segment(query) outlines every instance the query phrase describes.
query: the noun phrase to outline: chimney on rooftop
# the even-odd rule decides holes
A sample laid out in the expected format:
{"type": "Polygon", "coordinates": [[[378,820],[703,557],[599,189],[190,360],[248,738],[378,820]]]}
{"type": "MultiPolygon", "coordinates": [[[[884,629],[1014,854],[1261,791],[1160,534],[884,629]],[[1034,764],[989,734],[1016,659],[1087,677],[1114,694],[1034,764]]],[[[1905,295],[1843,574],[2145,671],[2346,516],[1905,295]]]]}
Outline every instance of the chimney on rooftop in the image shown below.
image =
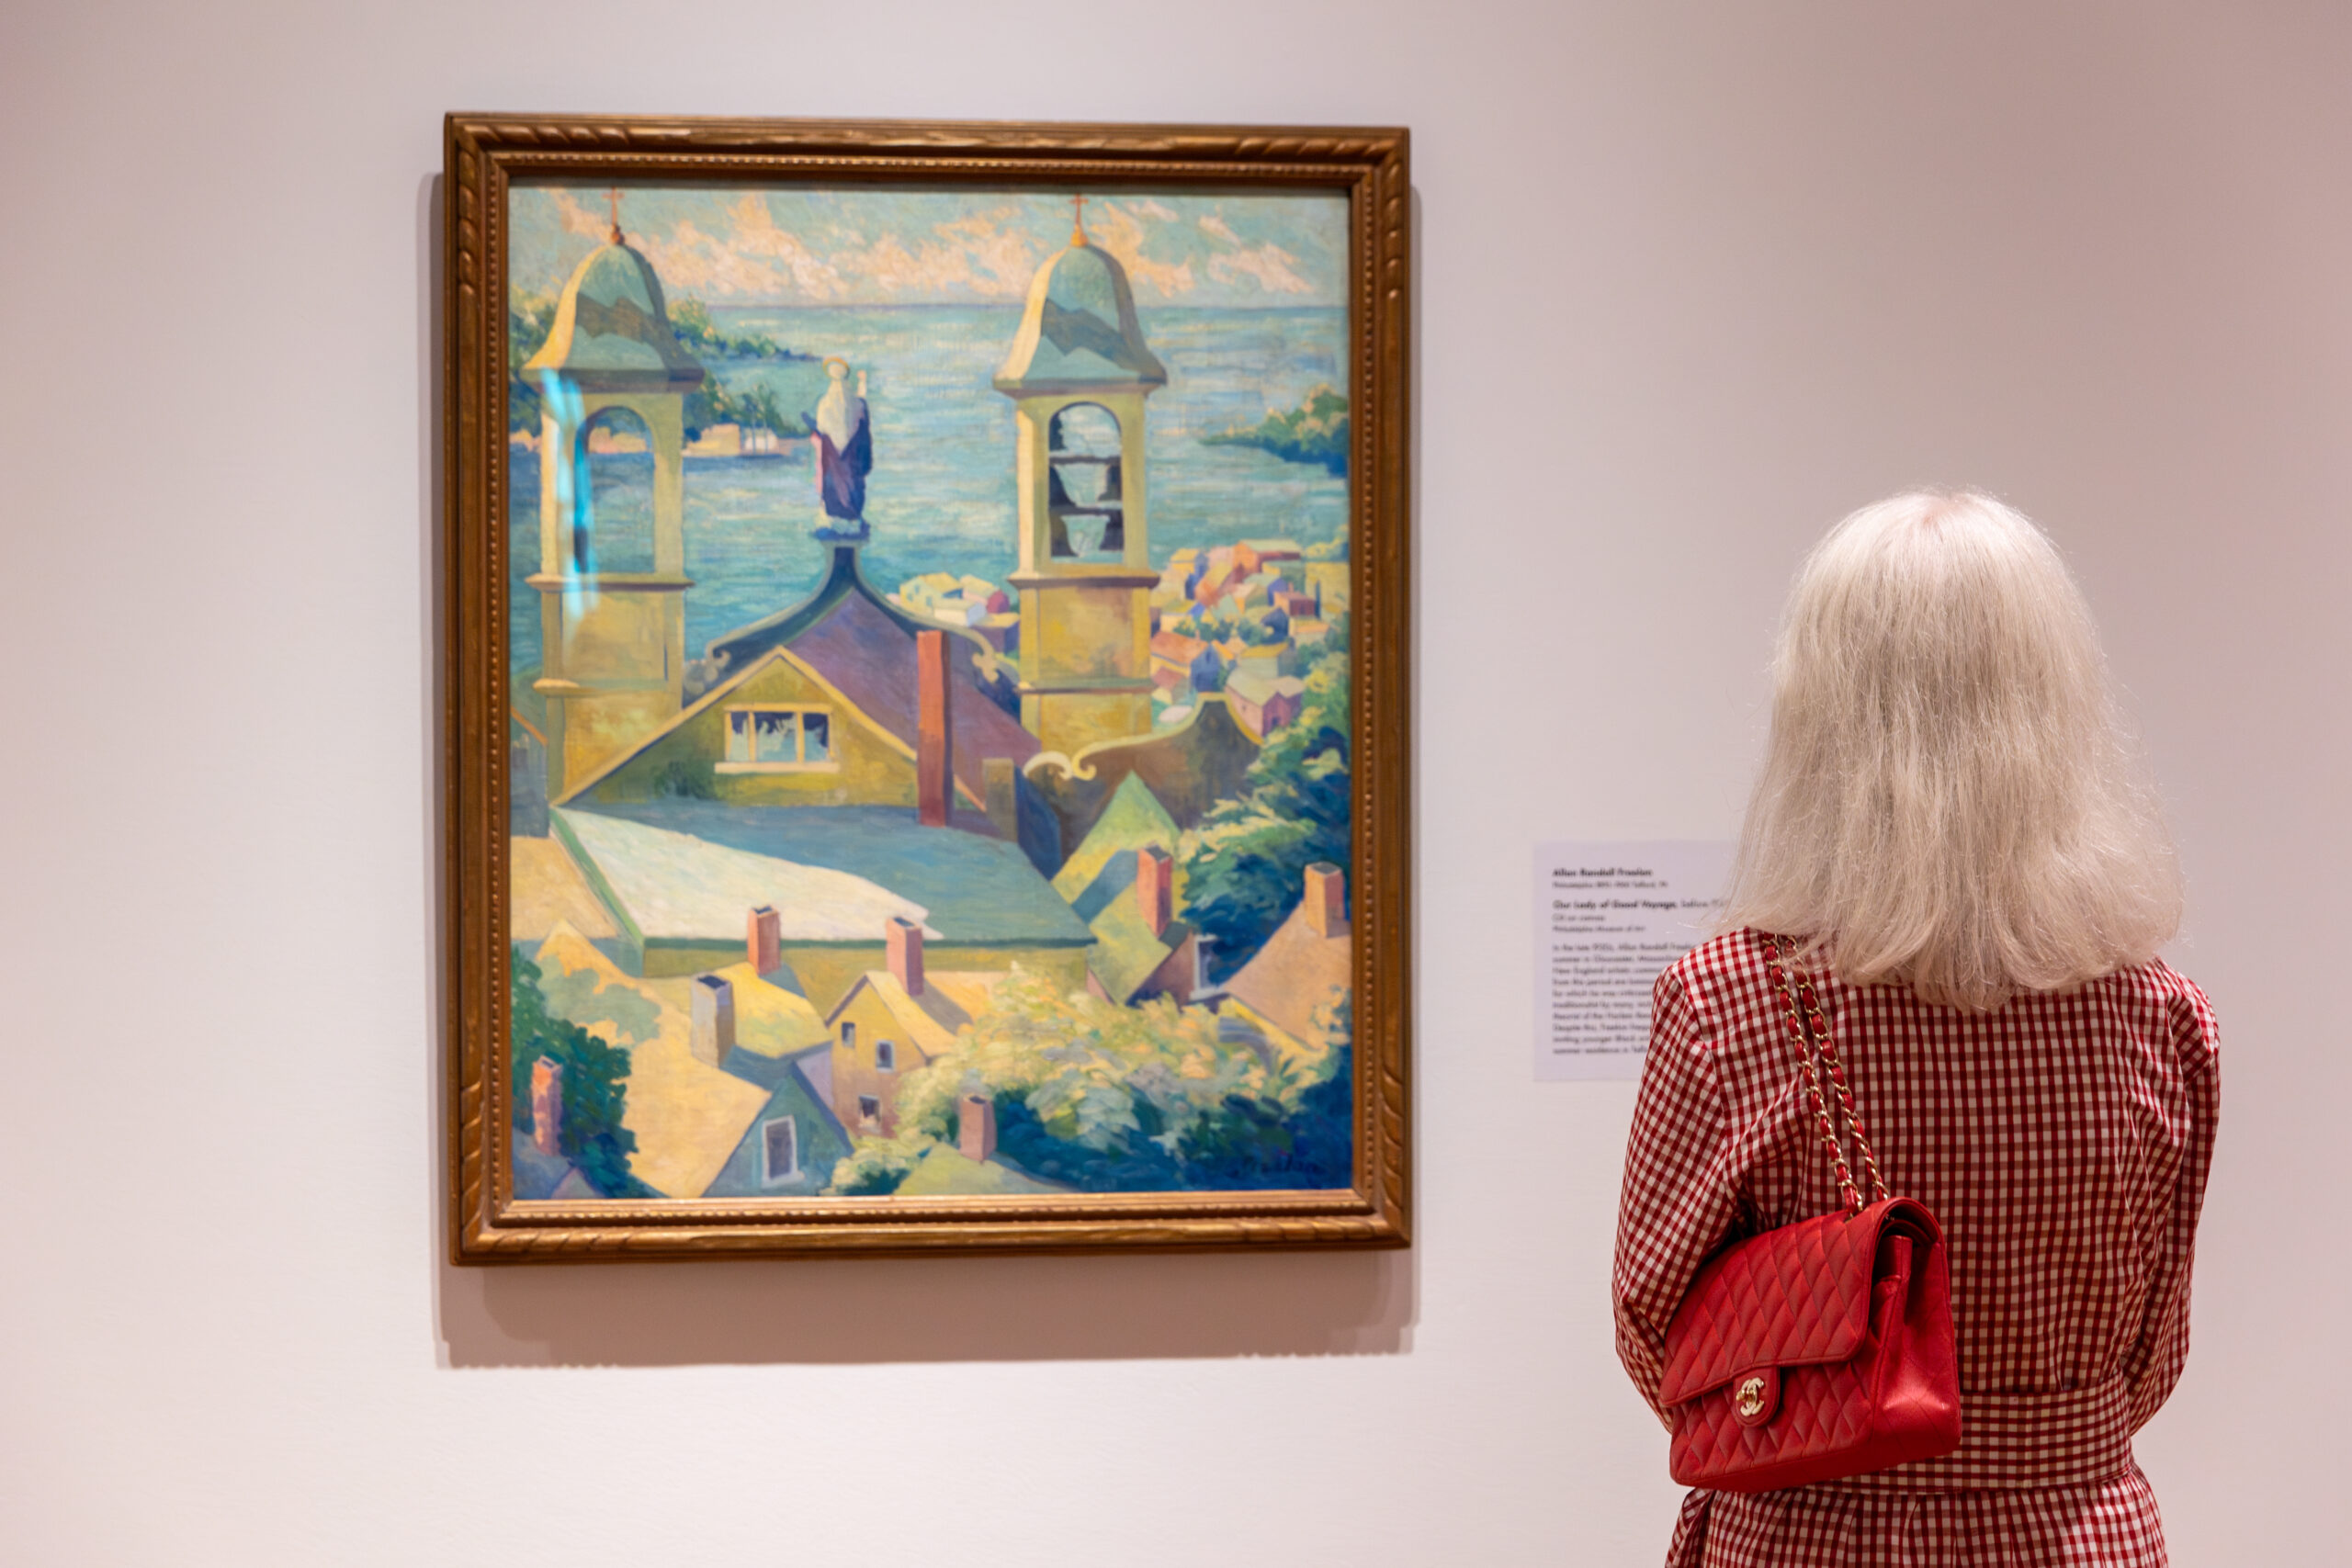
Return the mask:
{"type": "Polygon", "coordinates": [[[1308,928],[1320,937],[1346,936],[1349,931],[1346,905],[1344,872],[1338,866],[1329,863],[1314,863],[1305,869],[1302,909],[1308,928]]]}
{"type": "Polygon", "coordinates": [[[938,630],[917,633],[918,694],[918,742],[917,747],[919,819],[926,827],[947,827],[953,809],[952,726],[946,634],[938,630]]]}
{"type": "Polygon", "coordinates": [[[763,904],[750,909],[747,920],[747,959],[755,975],[766,976],[780,965],[780,917],[774,906],[763,904]]]}
{"type": "Polygon", "coordinates": [[[1156,845],[1145,845],[1136,850],[1136,890],[1137,908],[1145,925],[1154,937],[1159,937],[1172,919],[1173,862],[1167,851],[1156,845]]]}
{"type": "Polygon", "coordinates": [[[531,1076],[532,1144],[543,1155],[559,1156],[560,1152],[563,1067],[549,1058],[541,1055],[534,1064],[531,1076]]]}
{"type": "Polygon", "coordinates": [[[894,915],[886,926],[888,970],[910,997],[919,997],[924,992],[924,938],[922,926],[917,922],[894,915]]]}
{"type": "Polygon", "coordinates": [[[977,1162],[989,1159],[997,1147],[997,1133],[993,1101],[990,1097],[978,1093],[962,1096],[958,1105],[958,1149],[966,1157],[977,1162]]]}
{"type": "Polygon", "coordinates": [[[695,976],[691,987],[690,1054],[712,1066],[723,1066],[735,1045],[735,1008],[731,983],[717,974],[707,973],[695,976]]]}

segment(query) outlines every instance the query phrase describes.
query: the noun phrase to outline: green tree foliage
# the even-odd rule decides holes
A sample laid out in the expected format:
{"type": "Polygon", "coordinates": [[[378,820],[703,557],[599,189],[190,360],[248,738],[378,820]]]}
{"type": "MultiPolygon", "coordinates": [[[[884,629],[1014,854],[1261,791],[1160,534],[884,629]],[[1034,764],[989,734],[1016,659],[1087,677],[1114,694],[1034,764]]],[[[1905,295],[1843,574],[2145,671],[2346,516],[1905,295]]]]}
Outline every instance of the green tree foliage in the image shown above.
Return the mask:
{"type": "Polygon", "coordinates": [[[1330,538],[1306,547],[1302,552],[1303,558],[1309,561],[1332,561],[1348,559],[1348,528],[1343,525],[1330,538]]]}
{"type": "MultiPolygon", "coordinates": [[[[552,327],[558,301],[553,295],[518,291],[510,294],[508,309],[509,430],[537,434],[542,424],[539,389],[521,374],[521,367],[543,346],[552,327]]],[[[743,389],[729,388],[715,366],[699,387],[685,398],[684,424],[690,438],[712,424],[763,425],[784,437],[806,434],[803,421],[782,411],[771,389],[755,383],[743,389]]],[[[699,300],[683,297],[671,304],[669,314],[673,333],[685,347],[704,357],[752,362],[804,361],[811,356],[796,353],[760,334],[729,334],[716,325],[707,307],[699,300]]]]}
{"type": "Polygon", "coordinates": [[[744,387],[730,387],[724,378],[721,366],[710,361],[775,362],[810,359],[809,355],[787,349],[763,334],[732,334],[717,325],[707,307],[699,299],[682,298],[670,304],[669,316],[673,333],[687,349],[707,362],[707,378],[685,400],[683,423],[691,437],[713,424],[732,423],[748,428],[764,426],[783,437],[806,434],[804,421],[783,412],[770,387],[755,382],[744,387]]]}
{"type": "Polygon", "coordinates": [[[698,356],[715,355],[740,358],[789,360],[811,357],[785,348],[763,334],[730,334],[717,326],[706,304],[695,299],[681,298],[670,307],[669,316],[674,337],[698,356]]]}
{"type": "Polygon", "coordinates": [[[1045,976],[1015,968],[949,1052],[900,1079],[895,1137],[858,1139],[853,1154],[836,1166],[829,1190],[845,1194],[889,1192],[933,1146],[956,1141],[958,1102],[967,1094],[986,1093],[995,1101],[999,1147],[1009,1159],[1035,1176],[1085,1190],[1159,1190],[1254,1184],[1251,1173],[1281,1168],[1304,1145],[1288,1123],[1323,1079],[1295,1081],[1253,1044],[1223,1037],[1215,1016],[1160,998],[1125,1009],[1082,991],[1064,994],[1045,976]]]}
{"type": "Polygon", "coordinates": [[[1291,462],[1320,464],[1337,476],[1348,473],[1350,445],[1350,420],[1346,398],[1326,383],[1309,389],[1298,409],[1270,413],[1256,426],[1203,437],[1204,444],[1243,446],[1261,449],[1291,462]]]}
{"type": "Polygon", "coordinates": [[[535,1128],[529,1091],[533,1064],[544,1056],[563,1068],[560,1148],[599,1192],[610,1197],[656,1196],[630,1171],[628,1160],[636,1146],[635,1135],[623,1125],[630,1062],[628,1051],[604,1043],[580,1026],[552,1013],[541,987],[547,980],[542,969],[517,954],[511,975],[510,1084],[514,1085],[513,1125],[517,1134],[527,1134],[535,1128]]]}
{"type": "Polygon", "coordinates": [[[1209,952],[1215,979],[1228,976],[1254,955],[1301,899],[1305,867],[1320,861],[1348,867],[1351,853],[1351,698],[1344,616],[1307,666],[1301,715],[1269,736],[1248,771],[1241,794],[1215,806],[1180,842],[1181,886],[1187,921],[1215,941],[1209,952]]]}
{"type": "Polygon", "coordinates": [[[658,1005],[630,986],[605,983],[593,968],[566,971],[541,964],[539,988],[549,1015],[583,1027],[597,1022],[611,1022],[618,1038],[632,1045],[651,1039],[659,1030],[660,1011],[658,1005]]]}
{"type": "Polygon", "coordinates": [[[509,383],[509,431],[526,431],[536,435],[542,426],[539,391],[521,373],[521,367],[541,348],[550,332],[557,305],[554,296],[517,291],[510,294],[507,314],[509,383]]]}
{"type": "Polygon", "coordinates": [[[695,764],[683,758],[673,758],[663,766],[655,781],[654,791],[658,797],[716,799],[718,795],[707,766],[695,764]]]}
{"type": "Polygon", "coordinates": [[[797,436],[807,434],[803,421],[785,413],[768,387],[755,383],[743,389],[729,389],[717,369],[711,368],[701,384],[685,397],[683,413],[684,427],[691,439],[712,424],[731,423],[747,427],[764,425],[781,436],[797,436]]]}
{"type": "Polygon", "coordinates": [[[1334,1047],[1323,1075],[1307,1083],[1290,1099],[1229,1097],[1221,1115],[1201,1118],[1180,1148],[1189,1188],[1197,1189],[1329,1188],[1349,1186],[1352,1179],[1354,1100],[1351,1067],[1351,998],[1338,991],[1316,1011],[1316,1022],[1334,1047]]]}

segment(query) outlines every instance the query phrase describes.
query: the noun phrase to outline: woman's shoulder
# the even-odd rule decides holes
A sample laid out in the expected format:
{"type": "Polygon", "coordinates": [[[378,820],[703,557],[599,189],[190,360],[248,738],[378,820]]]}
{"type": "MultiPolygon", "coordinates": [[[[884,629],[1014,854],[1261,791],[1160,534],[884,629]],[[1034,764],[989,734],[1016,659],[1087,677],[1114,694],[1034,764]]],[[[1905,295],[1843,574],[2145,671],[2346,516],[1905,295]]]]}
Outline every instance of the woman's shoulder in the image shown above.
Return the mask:
{"type": "Polygon", "coordinates": [[[1687,988],[1724,983],[1737,983],[1751,979],[1769,985],[1761,936],[1749,929],[1736,929],[1723,931],[1686,952],[1666,969],[1664,976],[1687,988]]]}
{"type": "Polygon", "coordinates": [[[2123,966],[2084,987],[2087,992],[2103,992],[2115,1002],[2146,1016],[2152,1032],[2168,1037],[2184,1068],[2195,1070],[2211,1064],[2218,1044],[2218,1027],[2210,999],[2200,987],[2157,956],[2142,963],[2123,966]]]}
{"type": "Polygon", "coordinates": [[[1661,1001],[1669,998],[1689,1008],[1695,1017],[1712,1025],[1766,1006],[1771,985],[1760,934],[1744,928],[1724,931],[1683,953],[1660,975],[1657,985],[1661,1001]]]}

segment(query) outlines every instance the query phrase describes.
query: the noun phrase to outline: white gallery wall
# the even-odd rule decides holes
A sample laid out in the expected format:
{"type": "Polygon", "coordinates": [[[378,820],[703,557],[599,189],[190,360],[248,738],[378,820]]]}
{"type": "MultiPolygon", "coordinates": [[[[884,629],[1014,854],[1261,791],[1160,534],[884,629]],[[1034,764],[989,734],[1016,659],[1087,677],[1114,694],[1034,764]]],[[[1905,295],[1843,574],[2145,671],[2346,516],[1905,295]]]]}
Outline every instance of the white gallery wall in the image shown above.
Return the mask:
{"type": "Polygon", "coordinates": [[[2185,1382],[2140,1444],[2183,1564],[2339,1564],[2352,1529],[2344,1446],[2347,1054],[2352,804],[2352,10],[2311,5],[1309,3],[1045,4],[59,4],[0,13],[0,1562],[28,1564],[1626,1564],[1659,1561],[1674,1507],[1663,1446],[1611,1353],[1605,1279],[1630,1086],[1532,1083],[1527,863],[1538,840],[1728,836],[1760,736],[1762,667],[1780,595],[1806,543],[1848,508],[1915,481],[1989,487],[2046,523],[2086,582],[2171,803],[2194,894],[2176,962],[2208,986],[2225,1024],[2225,1103],[2185,1382]],[[447,109],[1405,124],[1418,189],[1418,1242],[1405,1254],[671,1266],[480,1272],[443,1262],[434,665],[435,180],[447,109]]]}

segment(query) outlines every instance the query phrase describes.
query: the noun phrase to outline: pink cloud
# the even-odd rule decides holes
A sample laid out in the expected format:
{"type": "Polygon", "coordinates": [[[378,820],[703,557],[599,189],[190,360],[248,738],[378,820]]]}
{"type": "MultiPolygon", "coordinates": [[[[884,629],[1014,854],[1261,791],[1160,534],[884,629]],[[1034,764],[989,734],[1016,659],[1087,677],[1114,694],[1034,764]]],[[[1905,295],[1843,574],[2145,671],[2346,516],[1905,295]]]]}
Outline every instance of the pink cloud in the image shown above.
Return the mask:
{"type": "Polygon", "coordinates": [[[1237,250],[1213,257],[1207,265],[1210,276],[1220,282],[1230,282],[1242,276],[1253,280],[1268,293],[1302,294],[1312,292],[1313,286],[1295,270],[1296,256],[1270,242],[1256,247],[1237,250]]]}
{"type": "Polygon", "coordinates": [[[1118,206],[1105,201],[1088,215],[1090,237],[1122,263],[1131,281],[1150,288],[1165,299],[1190,292],[1196,284],[1189,260],[1170,266],[1142,255],[1143,227],[1130,212],[1118,206]]]}

